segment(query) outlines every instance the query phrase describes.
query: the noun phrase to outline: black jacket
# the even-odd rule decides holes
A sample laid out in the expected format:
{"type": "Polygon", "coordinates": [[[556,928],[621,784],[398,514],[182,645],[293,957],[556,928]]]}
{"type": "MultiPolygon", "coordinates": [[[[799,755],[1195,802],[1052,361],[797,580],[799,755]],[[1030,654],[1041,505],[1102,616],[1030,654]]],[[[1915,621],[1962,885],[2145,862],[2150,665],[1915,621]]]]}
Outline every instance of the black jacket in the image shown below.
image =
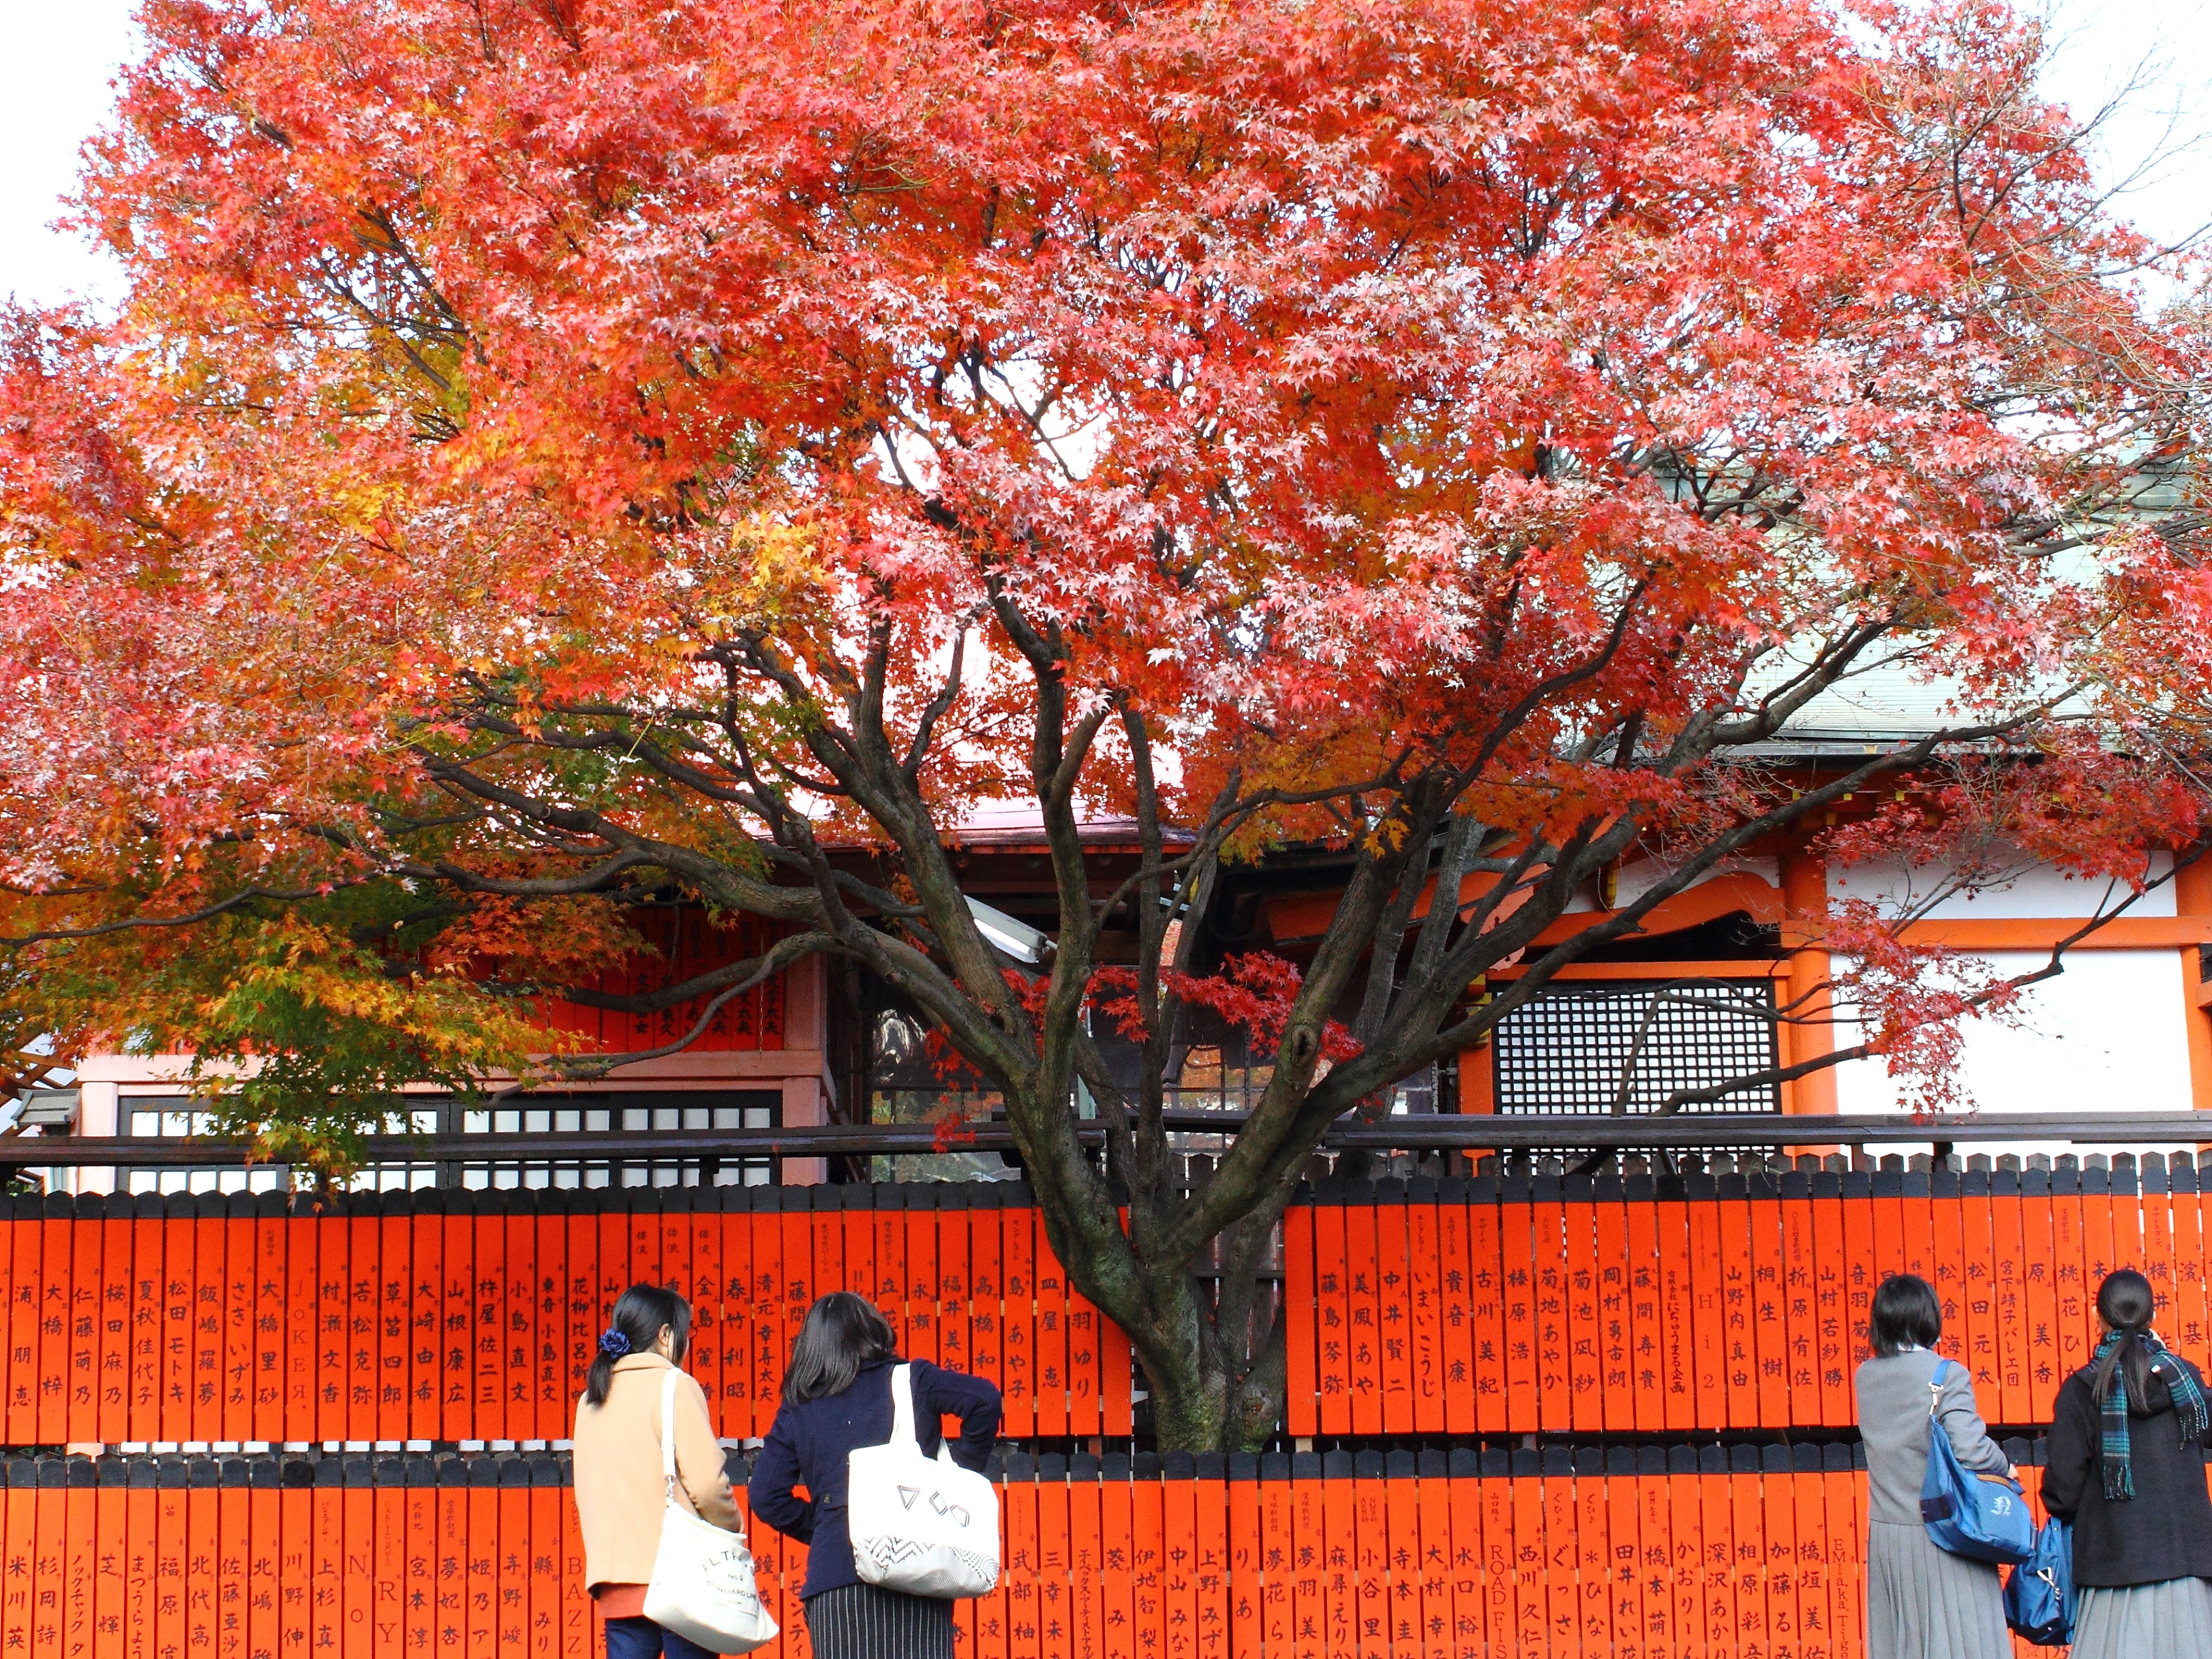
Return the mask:
{"type": "MultiPolygon", "coordinates": [[[[809,1560],[801,1599],[858,1582],[850,1548],[848,1513],[848,1456],[854,1449],[888,1443],[894,1426],[890,1382],[897,1360],[884,1360],[866,1366],[844,1392],[813,1401],[781,1402],[748,1484],[751,1512],[778,1531],[809,1545],[809,1560]],[[801,1501],[792,1488],[803,1483],[810,1496],[801,1501]]],[[[982,1471],[996,1441],[1001,1414],[1001,1393],[988,1381],[914,1360],[916,1437],[924,1452],[933,1456],[943,1442],[940,1417],[957,1414],[962,1420],[962,1435],[952,1445],[953,1460],[970,1470],[982,1471]]]]}
{"type": "MultiPolygon", "coordinates": [[[[2203,1444],[2181,1444],[2179,1426],[2165,1389],[2153,1384],[2148,1411],[2130,1408],[2130,1458],[2135,1498],[2106,1501],[2100,1463],[2101,1422],[2091,1387],[2094,1371],[2085,1367],[2061,1385],[2047,1445],[2041,1495],[2049,1513],[2072,1521],[2074,1582],[2089,1587],[2125,1587],[2191,1577],[2212,1578],[2212,1496],[2208,1496],[2203,1444]]],[[[2203,1379],[2189,1362],[2161,1358],[2158,1364],[2179,1363],[2203,1379]]]]}

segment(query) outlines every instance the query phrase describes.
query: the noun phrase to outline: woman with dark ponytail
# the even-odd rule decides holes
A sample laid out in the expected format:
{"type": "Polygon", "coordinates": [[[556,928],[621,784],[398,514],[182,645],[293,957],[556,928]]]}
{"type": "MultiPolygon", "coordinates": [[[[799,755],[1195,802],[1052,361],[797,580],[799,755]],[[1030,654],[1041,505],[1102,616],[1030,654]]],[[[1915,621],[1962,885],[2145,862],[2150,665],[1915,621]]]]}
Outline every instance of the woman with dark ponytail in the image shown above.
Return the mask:
{"type": "Polygon", "coordinates": [[[2212,1410],[2197,1367],[2170,1352],[2151,1326],[2156,1302],[2151,1283],[2140,1273],[2123,1268],[2103,1281],[2096,1302],[2105,1332],[2091,1363],[2062,1384],[2047,1446],[2042,1499],[2049,1513],[2072,1523],[2074,1575],[2080,1598],[2072,1650],[2076,1659],[2212,1659],[2212,1498],[2207,1495],[2204,1450],[2212,1440],[2212,1410]]]}
{"type": "Polygon", "coordinates": [[[689,1303],[672,1289],[642,1284],[631,1286],[615,1303],[608,1328],[597,1340],[574,1429],[574,1486],[585,1547],[586,1586],[605,1617],[608,1659],[644,1659],[658,1654],[674,1659],[706,1659],[708,1650],[643,1617],[645,1593],[659,1543],[666,1499],[663,1480],[662,1437],[672,1435],[678,1470],[677,1495],[693,1512],[716,1527],[738,1531],[739,1518],[702,1388],[686,1374],[676,1382],[672,1422],[661,1422],[664,1377],[685,1359],[692,1322],[689,1303]]]}

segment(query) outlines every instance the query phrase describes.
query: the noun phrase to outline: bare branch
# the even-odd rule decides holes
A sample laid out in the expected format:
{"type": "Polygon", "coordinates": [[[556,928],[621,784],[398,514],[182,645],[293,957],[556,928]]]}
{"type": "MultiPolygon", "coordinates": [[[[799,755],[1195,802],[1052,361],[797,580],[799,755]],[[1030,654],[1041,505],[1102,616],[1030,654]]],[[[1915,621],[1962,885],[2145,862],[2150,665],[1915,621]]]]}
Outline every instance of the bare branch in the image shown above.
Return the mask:
{"type": "Polygon", "coordinates": [[[43,930],[15,937],[0,936],[0,948],[20,948],[40,943],[89,939],[133,930],[192,926],[223,915],[260,899],[280,904],[295,904],[325,897],[337,889],[362,884],[368,877],[355,875],[305,889],[277,889],[251,886],[199,910],[174,916],[145,916],[127,917],[82,928],[43,930]]]}

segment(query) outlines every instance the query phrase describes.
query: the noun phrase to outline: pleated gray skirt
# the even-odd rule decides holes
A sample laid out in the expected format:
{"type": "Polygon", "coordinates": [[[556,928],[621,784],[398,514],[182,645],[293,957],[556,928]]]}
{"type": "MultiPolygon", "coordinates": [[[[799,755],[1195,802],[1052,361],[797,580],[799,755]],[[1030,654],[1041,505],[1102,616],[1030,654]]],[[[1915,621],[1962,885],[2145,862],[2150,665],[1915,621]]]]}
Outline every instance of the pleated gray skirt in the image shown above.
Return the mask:
{"type": "Polygon", "coordinates": [[[2212,1659],[2212,1580],[2187,1577],[2126,1588],[2081,1588],[2072,1654],[2081,1659],[2212,1659]]]}
{"type": "Polygon", "coordinates": [[[865,1583],[854,1583],[821,1592],[804,1601],[805,1614],[815,1659],[954,1659],[955,1630],[951,1601],[915,1596],[865,1583]]]}
{"type": "Polygon", "coordinates": [[[1997,1567],[1942,1552],[1929,1541],[1922,1524],[1869,1522],[1868,1659],[2010,1659],[2012,1646],[2003,1614],[2001,1581],[1997,1567]]]}

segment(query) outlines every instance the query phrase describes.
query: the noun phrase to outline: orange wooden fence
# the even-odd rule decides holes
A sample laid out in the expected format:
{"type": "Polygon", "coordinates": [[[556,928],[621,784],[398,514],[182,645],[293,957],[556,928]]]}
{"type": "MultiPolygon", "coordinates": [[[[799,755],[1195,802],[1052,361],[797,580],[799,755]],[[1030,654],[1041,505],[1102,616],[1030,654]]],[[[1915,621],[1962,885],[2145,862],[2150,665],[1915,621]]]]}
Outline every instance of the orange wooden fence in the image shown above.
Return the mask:
{"type": "MultiPolygon", "coordinates": [[[[2205,1353],[2207,1220],[2192,1166],[2135,1177],[2106,1172],[1394,1183],[1313,1193],[1286,1217],[1283,1264],[1291,1320],[1290,1433],[1319,1438],[1325,1454],[1231,1460],[1009,1458],[1005,1583],[961,1614],[967,1659],[1584,1656],[1652,1659],[1854,1659],[1861,1652],[1863,1484],[1840,1440],[1867,1295],[1883,1271],[1922,1271],[1944,1294],[1947,1350],[1972,1365],[1986,1416],[2023,1427],[2045,1420],[2057,1381],[2086,1358],[2093,1286],[2112,1265],[2143,1266],[2166,1299],[2162,1323],[2185,1352],[2205,1353]],[[1473,1440],[1535,1432],[1582,1443],[1509,1452],[1473,1440]],[[1391,1435],[1431,1437],[1430,1450],[1327,1448],[1391,1435]],[[1759,1431],[1760,1444],[1716,1444],[1721,1431],[1759,1431]]],[[[1018,1187],[380,1195],[318,1215],[266,1197],[0,1200],[0,1446],[56,1448],[64,1443],[556,1440],[566,1434],[583,1364],[615,1293],[635,1278],[680,1284],[700,1309],[693,1363],[732,1438],[765,1430],[794,1326],[814,1294],[842,1285],[869,1290],[899,1325],[905,1349],[998,1378],[1017,1438],[1128,1438],[1133,1423],[1127,1343],[1065,1284],[1018,1187]]],[[[385,1653],[579,1658],[597,1650],[560,1456],[160,1458],[15,1456],[0,1505],[0,1659],[363,1659],[385,1653]]],[[[795,1656],[806,1650],[792,1596],[805,1557],[761,1529],[754,1536],[795,1656]]]]}
{"type": "MultiPolygon", "coordinates": [[[[1833,1446],[1343,1455],[1249,1459],[1162,1471],[1156,1460],[1015,1459],[1003,1485],[1006,1567],[996,1595],[958,1608],[963,1659],[1475,1659],[1604,1654],[1624,1659],[1856,1659],[1863,1651],[1864,1476],[1833,1446]]],[[[487,1455],[464,1458],[46,1460],[9,1463],[0,1555],[0,1648],[31,1659],[279,1659],[296,1654],[350,1659],[421,1653],[475,1659],[582,1659],[599,1650],[562,1460],[487,1455]]],[[[805,1553],[756,1529],[762,1584],[787,1632],[770,1658],[809,1652],[794,1597],[805,1553]]]]}
{"type": "Polygon", "coordinates": [[[1029,1206],[988,1204],[996,1188],[822,1188],[361,1195],[338,1213],[289,1212],[272,1196],[15,1200],[0,1230],[0,1282],[6,1305],[0,1444],[565,1438],[591,1350],[621,1289],[639,1280],[679,1285],[695,1303],[696,1327],[690,1365],[708,1390],[725,1437],[765,1434],[798,1324],[815,1295],[839,1287],[865,1290],[899,1328],[903,1351],[990,1377],[1004,1390],[1012,1436],[1127,1435],[1132,1429],[1129,1347],[1118,1329],[1068,1287],[1029,1206]],[[961,1208],[934,1208],[939,1192],[958,1196],[961,1208]]]}
{"type": "MultiPolygon", "coordinates": [[[[1021,1188],[976,1185],[360,1195],[338,1213],[288,1212],[276,1196],[0,1200],[0,1293],[5,1310],[0,1444],[548,1439],[565,1437],[589,1351],[620,1288],[639,1278],[680,1285],[698,1311],[693,1361],[728,1437],[764,1433],[796,1325],[813,1296],[837,1287],[867,1291],[898,1326],[907,1352],[990,1376],[1006,1391],[1010,1435],[1127,1437],[1133,1425],[1127,1339],[1067,1285],[1021,1188]]],[[[1446,1182],[1325,1189],[1285,1216],[1283,1262],[1290,1312],[1288,1432],[1297,1436],[1643,1433],[1850,1427],[1850,1381],[1871,1288],[1889,1270],[1921,1272],[1943,1295],[1948,1347],[1971,1365],[1989,1419],[2023,1427],[2046,1420],[2058,1381],[2087,1359],[2095,1283],[2114,1265],[2142,1266],[2166,1299],[2161,1323],[2185,1353],[2204,1351],[2209,1218],[2186,1166],[2142,1192],[2104,1172],[1446,1182]]]]}
{"type": "Polygon", "coordinates": [[[2212,1213],[2196,1190],[2198,1171],[2179,1161],[2147,1180],[2099,1171],[1497,1180],[1395,1183],[1328,1189],[1286,1215],[1284,1258],[1291,1327],[1287,1426],[1296,1435],[1679,1432],[1852,1426],[1851,1381],[1873,1288],[1887,1272],[1913,1271],[1936,1286],[1944,1307],[1946,1350],[1972,1366],[1984,1415],[2021,1427],[2047,1421],[2059,1383],[2088,1358],[2096,1286],[2112,1268],[2135,1265],[2151,1275],[2164,1304],[2160,1325],[2184,1352],[2203,1354],[2208,1339],[2208,1244],[2212,1213]]]}
{"type": "MultiPolygon", "coordinates": [[[[1856,1659],[1863,1651],[1863,1478],[1842,1447],[1676,1447],[1592,1451],[1344,1454],[1226,1460],[1192,1473],[1149,1460],[1013,1459],[1003,1485],[1006,1565],[998,1592],[957,1611],[964,1659],[1516,1659],[1601,1653],[1626,1659],[1856,1659]]],[[[31,1659],[240,1659],[434,1654],[471,1659],[583,1659],[599,1650],[562,1459],[485,1455],[462,1458],[11,1460],[0,1512],[0,1650],[31,1659]]],[[[769,1659],[799,1659],[809,1651],[795,1598],[805,1553],[756,1529],[762,1586],[787,1631],[769,1659]]]]}

